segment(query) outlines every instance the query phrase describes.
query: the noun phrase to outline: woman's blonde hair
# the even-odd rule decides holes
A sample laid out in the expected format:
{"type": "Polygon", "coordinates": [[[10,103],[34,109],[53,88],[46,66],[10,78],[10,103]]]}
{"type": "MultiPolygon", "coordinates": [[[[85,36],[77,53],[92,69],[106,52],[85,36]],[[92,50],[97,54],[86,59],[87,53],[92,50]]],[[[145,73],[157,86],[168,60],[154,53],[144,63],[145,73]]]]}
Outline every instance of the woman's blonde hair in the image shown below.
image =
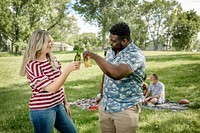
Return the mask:
{"type": "MultiPolygon", "coordinates": [[[[32,61],[36,60],[41,54],[41,51],[45,50],[48,46],[48,43],[51,38],[50,33],[48,31],[44,30],[37,30],[33,32],[32,33],[28,41],[28,42],[24,55],[21,68],[20,74],[21,76],[25,76],[26,74],[26,65],[32,61]]],[[[46,56],[48,60],[49,60],[51,65],[54,68],[52,69],[56,69],[55,57],[51,54],[53,53],[47,53],[46,56]]]]}

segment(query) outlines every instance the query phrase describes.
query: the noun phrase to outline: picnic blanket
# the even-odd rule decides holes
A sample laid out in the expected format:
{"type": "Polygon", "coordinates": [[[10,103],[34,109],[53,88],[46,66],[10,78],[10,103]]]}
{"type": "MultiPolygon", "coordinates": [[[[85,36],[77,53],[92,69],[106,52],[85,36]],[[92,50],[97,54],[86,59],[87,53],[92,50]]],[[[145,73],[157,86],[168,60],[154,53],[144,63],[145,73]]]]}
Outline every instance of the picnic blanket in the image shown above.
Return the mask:
{"type": "MultiPolygon", "coordinates": [[[[149,106],[151,105],[142,105],[143,108],[146,108],[156,110],[164,110],[179,111],[186,110],[188,105],[188,104],[181,105],[177,102],[169,102],[168,100],[168,102],[161,104],[153,105],[149,106]]],[[[96,102],[96,98],[91,98],[89,99],[85,99],[79,100],[75,102],[69,102],[70,106],[77,106],[84,109],[93,110],[97,110],[98,108],[98,104],[96,102]]]]}
{"type": "Polygon", "coordinates": [[[98,108],[98,105],[96,101],[96,98],[91,98],[89,99],[85,99],[79,100],[75,102],[69,102],[69,105],[72,106],[77,106],[84,109],[95,110],[99,109],[98,108]]]}
{"type": "Polygon", "coordinates": [[[148,106],[150,105],[142,105],[143,108],[146,108],[156,110],[164,110],[179,111],[185,110],[189,107],[186,107],[190,104],[180,104],[177,102],[166,102],[162,104],[152,105],[148,106]]]}

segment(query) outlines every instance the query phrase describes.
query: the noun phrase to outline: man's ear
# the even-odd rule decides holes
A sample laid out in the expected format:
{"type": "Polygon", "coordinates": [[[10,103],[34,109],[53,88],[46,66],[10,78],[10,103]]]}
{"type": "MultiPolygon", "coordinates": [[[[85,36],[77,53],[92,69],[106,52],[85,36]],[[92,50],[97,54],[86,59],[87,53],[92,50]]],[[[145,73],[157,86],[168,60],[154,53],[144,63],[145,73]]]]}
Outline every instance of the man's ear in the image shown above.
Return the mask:
{"type": "Polygon", "coordinates": [[[126,38],[122,40],[122,45],[124,46],[128,44],[128,40],[126,38]]]}

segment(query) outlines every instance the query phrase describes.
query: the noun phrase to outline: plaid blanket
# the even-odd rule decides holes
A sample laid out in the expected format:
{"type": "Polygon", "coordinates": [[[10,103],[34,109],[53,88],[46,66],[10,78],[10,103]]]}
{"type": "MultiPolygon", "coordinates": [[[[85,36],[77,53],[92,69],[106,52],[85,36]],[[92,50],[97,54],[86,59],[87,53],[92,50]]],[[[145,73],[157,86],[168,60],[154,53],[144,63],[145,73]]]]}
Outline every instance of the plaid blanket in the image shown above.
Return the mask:
{"type": "Polygon", "coordinates": [[[179,111],[186,110],[188,105],[190,104],[182,104],[182,105],[176,102],[166,102],[162,104],[152,105],[144,105],[141,107],[145,108],[157,110],[164,110],[179,111]]]}
{"type": "Polygon", "coordinates": [[[98,108],[98,104],[96,102],[96,98],[93,98],[89,99],[85,99],[79,100],[75,102],[69,102],[70,106],[77,106],[84,109],[95,110],[99,109],[98,108]]]}
{"type": "MultiPolygon", "coordinates": [[[[175,102],[167,102],[163,104],[151,105],[142,105],[143,108],[145,108],[157,110],[164,110],[179,111],[186,110],[188,105],[189,104],[181,105],[179,103],[175,102]]],[[[96,98],[92,98],[88,99],[85,99],[79,100],[75,102],[69,102],[70,106],[77,106],[84,109],[93,110],[97,110],[98,108],[98,104],[96,102],[96,98]]]]}

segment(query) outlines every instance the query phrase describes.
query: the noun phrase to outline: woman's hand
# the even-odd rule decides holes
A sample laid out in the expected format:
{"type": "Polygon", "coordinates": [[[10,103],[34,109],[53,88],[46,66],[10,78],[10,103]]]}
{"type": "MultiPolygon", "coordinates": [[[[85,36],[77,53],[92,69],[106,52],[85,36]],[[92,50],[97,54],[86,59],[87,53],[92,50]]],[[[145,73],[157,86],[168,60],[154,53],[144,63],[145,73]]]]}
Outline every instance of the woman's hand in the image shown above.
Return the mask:
{"type": "Polygon", "coordinates": [[[67,67],[67,68],[70,72],[73,71],[81,69],[80,68],[80,62],[76,61],[74,61],[70,63],[67,67]]]}
{"type": "Polygon", "coordinates": [[[68,104],[64,104],[64,107],[68,115],[71,117],[71,112],[68,104]]]}

